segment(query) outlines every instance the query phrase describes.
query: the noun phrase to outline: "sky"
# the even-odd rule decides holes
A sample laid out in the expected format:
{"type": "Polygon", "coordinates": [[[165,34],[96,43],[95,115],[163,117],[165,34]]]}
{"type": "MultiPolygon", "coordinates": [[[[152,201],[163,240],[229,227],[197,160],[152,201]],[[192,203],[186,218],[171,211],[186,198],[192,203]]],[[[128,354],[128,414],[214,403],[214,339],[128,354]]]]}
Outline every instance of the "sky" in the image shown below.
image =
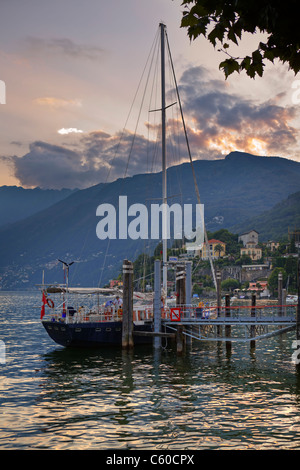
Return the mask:
{"type": "MultiPolygon", "coordinates": [[[[226,81],[218,66],[225,56],[203,38],[190,42],[185,29],[180,28],[182,9],[181,0],[111,0],[107,2],[100,0],[51,0],[0,0],[0,85],[5,83],[5,95],[0,91],[0,185],[11,185],[59,189],[64,188],[84,188],[121,177],[154,170],[148,156],[149,142],[154,148],[159,128],[159,113],[149,113],[149,107],[159,104],[150,101],[145,115],[141,116],[139,127],[129,113],[131,109],[139,114],[139,104],[134,99],[139,84],[160,24],[165,22],[183,107],[193,159],[219,159],[236,150],[264,156],[277,156],[300,161],[300,81],[287,66],[278,62],[266,64],[264,75],[253,80],[243,74],[233,74],[226,81]]],[[[230,54],[241,56],[255,49],[263,35],[243,35],[240,47],[230,47],[230,54]]],[[[169,133],[176,125],[178,116],[171,106],[167,116],[169,133]]],[[[185,161],[186,156],[183,151],[179,155],[170,157],[169,165],[185,161]]],[[[173,97],[170,87],[166,99],[171,105],[173,97]]]]}

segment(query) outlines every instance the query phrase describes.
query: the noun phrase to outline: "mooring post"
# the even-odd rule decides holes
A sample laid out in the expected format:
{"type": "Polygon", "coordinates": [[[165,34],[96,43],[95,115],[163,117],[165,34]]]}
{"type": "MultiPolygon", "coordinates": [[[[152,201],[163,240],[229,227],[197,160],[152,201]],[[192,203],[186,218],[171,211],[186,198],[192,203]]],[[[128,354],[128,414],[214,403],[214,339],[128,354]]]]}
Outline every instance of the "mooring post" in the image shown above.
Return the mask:
{"type": "Polygon", "coordinates": [[[127,260],[123,260],[123,307],[122,330],[122,348],[132,348],[134,344],[133,339],[133,263],[127,260]]]}
{"type": "MultiPolygon", "coordinates": [[[[184,306],[186,302],[186,290],[185,281],[186,275],[185,268],[182,266],[177,266],[176,275],[176,291],[177,295],[176,304],[180,306],[184,306]]],[[[180,323],[177,327],[176,341],[177,347],[177,353],[180,354],[183,352],[184,342],[183,327],[180,323]]]]}
{"type": "Polygon", "coordinates": [[[186,274],[184,266],[177,266],[176,275],[176,291],[177,295],[176,304],[179,305],[184,305],[186,300],[186,295],[185,282],[186,274]]]}
{"type": "Polygon", "coordinates": [[[282,313],[282,302],[283,298],[282,295],[283,281],[283,277],[281,272],[279,272],[278,275],[278,313],[281,317],[282,313]]]}
{"type": "MultiPolygon", "coordinates": [[[[230,296],[231,295],[227,294],[225,296],[225,315],[226,317],[230,317],[231,316],[230,309],[230,296]]],[[[225,337],[230,337],[231,335],[231,325],[226,325],[225,328],[225,337]]],[[[231,341],[226,341],[226,349],[227,351],[231,351],[231,345],[232,345],[231,341]]]]}
{"type": "MultiPolygon", "coordinates": [[[[256,303],[256,294],[253,293],[252,295],[252,299],[251,304],[252,305],[251,312],[251,317],[255,317],[256,315],[256,307],[255,309],[256,303]]],[[[250,335],[251,337],[255,337],[255,325],[251,325],[250,330],[250,335]]],[[[250,343],[250,349],[255,348],[255,340],[251,340],[250,343]]]]}
{"type": "Polygon", "coordinates": [[[282,299],[283,311],[283,315],[286,316],[287,311],[286,306],[287,290],[288,289],[282,289],[282,299]]]}
{"type": "MultiPolygon", "coordinates": [[[[192,309],[192,263],[193,262],[189,261],[186,264],[186,276],[185,283],[186,301],[186,305],[189,313],[189,317],[191,317],[192,309]]],[[[191,336],[185,336],[186,342],[186,344],[190,346],[192,342],[192,340],[191,336]]],[[[187,328],[187,332],[191,332],[191,328],[189,325],[187,328]]]]}
{"type": "Polygon", "coordinates": [[[183,327],[182,325],[178,325],[177,327],[176,338],[176,346],[177,354],[182,354],[184,347],[184,342],[183,327]]]}
{"type": "Polygon", "coordinates": [[[217,294],[217,316],[220,317],[221,313],[221,272],[222,271],[218,270],[216,272],[217,294]]]}
{"type": "MultiPolygon", "coordinates": [[[[222,279],[221,271],[217,269],[216,274],[217,293],[217,317],[220,317],[221,315],[221,301],[222,303],[221,296],[221,277],[222,279]]],[[[221,325],[217,325],[217,333],[219,337],[221,335],[222,327],[221,325]]]]}
{"type": "MultiPolygon", "coordinates": [[[[159,333],[161,330],[161,310],[162,306],[161,297],[161,260],[155,260],[154,265],[154,332],[159,333]]],[[[154,336],[153,344],[154,348],[161,348],[161,337],[154,336]]]]}
{"type": "Polygon", "coordinates": [[[297,308],[296,321],[296,339],[297,341],[300,340],[300,259],[298,256],[297,271],[297,278],[298,296],[297,308]]]}
{"type": "Polygon", "coordinates": [[[185,285],[186,305],[189,307],[191,307],[192,303],[191,301],[192,297],[192,262],[190,261],[189,260],[186,264],[186,272],[185,285]]]}

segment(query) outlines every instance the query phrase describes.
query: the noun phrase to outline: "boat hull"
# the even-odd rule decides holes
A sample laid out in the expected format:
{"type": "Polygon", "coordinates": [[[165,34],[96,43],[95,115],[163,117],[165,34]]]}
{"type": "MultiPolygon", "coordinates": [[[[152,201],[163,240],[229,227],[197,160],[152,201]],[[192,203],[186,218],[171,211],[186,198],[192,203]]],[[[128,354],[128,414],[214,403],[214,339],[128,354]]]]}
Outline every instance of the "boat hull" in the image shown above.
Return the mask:
{"type": "MultiPolygon", "coordinates": [[[[58,344],[67,347],[94,348],[111,345],[122,345],[122,322],[118,321],[114,322],[106,322],[88,323],[84,322],[80,323],[68,323],[47,321],[43,321],[42,323],[50,338],[58,344]]],[[[134,325],[134,331],[152,331],[152,322],[150,323],[146,323],[134,325]]],[[[148,344],[152,342],[152,338],[140,336],[134,336],[134,344],[148,344]]]]}

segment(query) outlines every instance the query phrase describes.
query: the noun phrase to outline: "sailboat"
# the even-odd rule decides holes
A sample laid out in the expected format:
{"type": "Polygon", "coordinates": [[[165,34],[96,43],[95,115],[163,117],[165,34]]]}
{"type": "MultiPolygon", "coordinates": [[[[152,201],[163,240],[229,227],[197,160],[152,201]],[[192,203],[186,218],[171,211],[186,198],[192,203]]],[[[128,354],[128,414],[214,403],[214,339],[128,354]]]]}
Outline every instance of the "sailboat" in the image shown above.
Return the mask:
{"type": "MultiPolygon", "coordinates": [[[[119,300],[123,297],[121,287],[113,288],[81,288],[69,286],[69,269],[72,263],[59,260],[63,265],[65,276],[64,284],[47,285],[41,284],[42,296],[41,319],[42,324],[49,335],[55,342],[63,346],[88,347],[97,347],[105,345],[122,345],[122,305],[119,300]]],[[[166,108],[165,75],[166,26],[160,22],[161,86],[161,131],[162,153],[162,202],[167,205],[167,175],[166,152],[166,108]]],[[[152,332],[154,327],[153,312],[153,294],[134,292],[133,321],[134,332],[152,332]]],[[[168,267],[167,258],[166,213],[163,212],[162,227],[163,261],[162,265],[163,275],[162,292],[163,300],[166,300],[167,288],[167,271],[168,267]]],[[[133,339],[135,344],[152,342],[152,337],[136,334],[133,339]]],[[[168,303],[164,302],[164,317],[168,316],[168,303]]],[[[186,132],[179,95],[178,99],[185,132],[186,132]]],[[[178,95],[178,89],[173,67],[173,73],[178,95]]],[[[200,203],[199,193],[196,186],[198,202],[200,203]]],[[[194,180],[196,184],[195,174],[192,166],[194,180]]]]}

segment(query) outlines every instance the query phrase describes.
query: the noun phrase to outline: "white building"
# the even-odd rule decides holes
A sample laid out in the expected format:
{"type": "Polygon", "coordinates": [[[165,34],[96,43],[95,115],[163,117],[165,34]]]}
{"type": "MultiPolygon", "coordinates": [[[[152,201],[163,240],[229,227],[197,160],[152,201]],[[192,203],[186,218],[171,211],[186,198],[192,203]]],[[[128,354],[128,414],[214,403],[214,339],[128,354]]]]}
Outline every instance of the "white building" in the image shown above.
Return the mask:
{"type": "Polygon", "coordinates": [[[249,243],[250,243],[254,246],[256,246],[258,243],[258,237],[259,233],[257,231],[253,230],[246,232],[239,235],[238,239],[239,243],[240,241],[244,243],[242,244],[245,246],[249,243]]]}

